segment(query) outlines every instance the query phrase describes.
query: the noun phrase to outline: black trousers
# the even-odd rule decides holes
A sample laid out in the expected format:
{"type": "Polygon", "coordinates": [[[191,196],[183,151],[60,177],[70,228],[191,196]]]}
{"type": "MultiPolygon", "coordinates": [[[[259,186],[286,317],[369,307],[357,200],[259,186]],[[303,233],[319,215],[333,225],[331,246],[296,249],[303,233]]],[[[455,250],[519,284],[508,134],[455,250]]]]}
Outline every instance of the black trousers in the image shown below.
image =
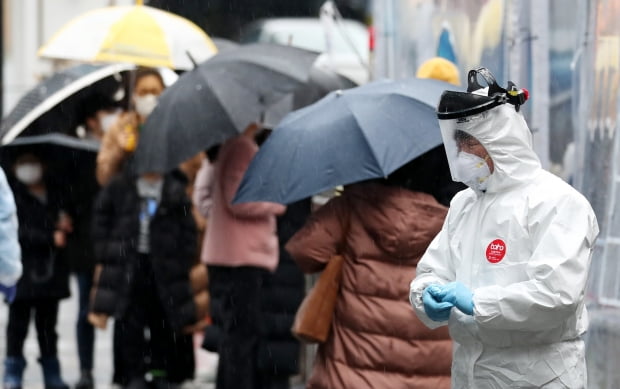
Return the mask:
{"type": "Polygon", "coordinates": [[[34,299],[32,300],[19,300],[15,301],[10,305],[9,312],[9,317],[6,334],[7,336],[7,357],[23,357],[23,346],[28,333],[29,325],[33,313],[37,334],[41,357],[57,357],[57,342],[58,336],[56,331],[56,327],[58,314],[59,300],[51,299],[34,299]]]}
{"type": "Polygon", "coordinates": [[[260,338],[259,324],[261,317],[261,294],[263,275],[266,271],[260,268],[252,267],[237,267],[209,266],[209,284],[223,299],[222,305],[221,320],[223,335],[219,348],[219,361],[216,385],[216,389],[253,389],[288,388],[288,377],[280,377],[266,376],[257,369],[257,351],[260,338]]]}
{"type": "Polygon", "coordinates": [[[79,302],[78,319],[76,325],[76,330],[78,353],[81,370],[91,371],[93,368],[94,344],[95,340],[95,331],[93,326],[88,321],[89,304],[90,298],[90,293],[93,283],[93,271],[76,272],[76,277],[78,282],[79,302]]]}
{"type": "Polygon", "coordinates": [[[177,332],[170,326],[160,299],[150,261],[147,256],[140,256],[140,262],[134,275],[129,304],[126,315],[119,321],[120,327],[120,340],[124,345],[121,349],[121,363],[128,379],[142,378],[148,370],[156,374],[163,374],[169,382],[177,383],[193,378],[195,365],[192,336],[177,332]]]}

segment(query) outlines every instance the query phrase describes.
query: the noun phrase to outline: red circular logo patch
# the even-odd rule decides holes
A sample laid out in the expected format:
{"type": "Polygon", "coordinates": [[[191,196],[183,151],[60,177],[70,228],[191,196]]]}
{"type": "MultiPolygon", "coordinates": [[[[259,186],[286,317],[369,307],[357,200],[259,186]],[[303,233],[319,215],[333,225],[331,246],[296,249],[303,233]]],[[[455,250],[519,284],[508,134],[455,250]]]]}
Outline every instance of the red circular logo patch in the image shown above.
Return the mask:
{"type": "Polygon", "coordinates": [[[500,239],[496,239],[489,244],[486,250],[486,256],[487,260],[491,263],[497,263],[501,261],[504,257],[506,253],[506,246],[504,242],[500,239]]]}

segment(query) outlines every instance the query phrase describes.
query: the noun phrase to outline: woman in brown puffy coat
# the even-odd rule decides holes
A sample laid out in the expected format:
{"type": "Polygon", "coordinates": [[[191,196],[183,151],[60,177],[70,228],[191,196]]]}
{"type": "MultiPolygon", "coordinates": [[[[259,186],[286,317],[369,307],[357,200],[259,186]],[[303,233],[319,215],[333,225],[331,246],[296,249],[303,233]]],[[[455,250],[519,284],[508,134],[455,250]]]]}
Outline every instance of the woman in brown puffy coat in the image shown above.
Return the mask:
{"type": "Polygon", "coordinates": [[[341,284],[330,335],[326,342],[320,345],[308,388],[336,389],[341,388],[420,388],[437,389],[450,387],[451,343],[446,329],[430,330],[419,321],[411,309],[408,300],[409,281],[415,274],[417,263],[431,241],[441,228],[450,198],[463,187],[451,181],[443,146],[439,146],[404,166],[386,179],[354,184],[345,188],[344,194],[333,199],[315,213],[306,224],[285,246],[304,271],[310,273],[320,271],[334,254],[343,254],[345,259],[341,284]]]}

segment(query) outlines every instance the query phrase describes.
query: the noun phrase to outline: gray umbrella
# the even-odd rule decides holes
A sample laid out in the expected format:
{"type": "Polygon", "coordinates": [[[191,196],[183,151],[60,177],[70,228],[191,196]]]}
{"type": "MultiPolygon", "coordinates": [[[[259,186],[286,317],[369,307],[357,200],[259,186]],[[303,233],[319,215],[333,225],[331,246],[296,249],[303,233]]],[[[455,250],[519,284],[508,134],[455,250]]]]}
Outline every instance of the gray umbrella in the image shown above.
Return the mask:
{"type": "Polygon", "coordinates": [[[310,72],[309,80],[303,85],[291,93],[287,95],[278,102],[270,107],[266,113],[264,121],[267,127],[272,128],[276,127],[285,116],[292,111],[309,105],[319,100],[332,91],[349,89],[358,86],[355,82],[327,67],[319,66],[315,63],[310,72]]]}
{"type": "Polygon", "coordinates": [[[216,37],[211,37],[212,42],[213,42],[218,50],[218,52],[221,52],[235,49],[239,47],[239,43],[224,38],[216,37]]]}
{"type": "Polygon", "coordinates": [[[76,112],[80,101],[95,92],[110,96],[116,92],[123,81],[120,74],[136,68],[134,64],[95,65],[81,64],[56,73],[49,78],[41,82],[23,96],[18,102],[15,107],[2,121],[0,129],[0,144],[4,145],[21,135],[38,135],[53,132],[69,133],[77,124],[76,112]]]}
{"type": "Polygon", "coordinates": [[[253,44],[220,53],[180,77],[176,83],[165,91],[160,97],[158,105],[148,118],[142,131],[135,157],[137,172],[157,171],[162,172],[170,170],[197,153],[240,133],[251,123],[263,121],[265,113],[271,106],[302,85],[308,80],[311,67],[318,54],[298,48],[269,44],[253,44]]]}

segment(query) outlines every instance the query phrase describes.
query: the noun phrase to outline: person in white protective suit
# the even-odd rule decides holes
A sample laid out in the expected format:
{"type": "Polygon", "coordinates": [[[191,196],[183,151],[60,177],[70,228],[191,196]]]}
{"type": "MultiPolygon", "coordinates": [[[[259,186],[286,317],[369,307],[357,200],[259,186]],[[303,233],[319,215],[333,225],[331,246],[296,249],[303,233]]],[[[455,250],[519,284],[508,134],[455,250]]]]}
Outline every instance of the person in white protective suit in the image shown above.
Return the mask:
{"type": "Polygon", "coordinates": [[[584,292],[594,243],[599,231],[595,215],[588,201],[568,184],[543,169],[532,147],[531,133],[518,108],[527,100],[527,91],[517,89],[510,81],[508,89],[501,88],[485,68],[470,71],[468,93],[445,91],[438,106],[438,116],[453,179],[469,186],[454,197],[442,229],[431,244],[418,265],[416,278],[410,284],[410,301],[418,317],[431,329],[448,324],[453,341],[452,388],[585,388],[587,379],[583,336],[589,323],[584,303],[584,292]],[[483,75],[489,86],[483,89],[478,83],[478,75],[483,75]]]}

